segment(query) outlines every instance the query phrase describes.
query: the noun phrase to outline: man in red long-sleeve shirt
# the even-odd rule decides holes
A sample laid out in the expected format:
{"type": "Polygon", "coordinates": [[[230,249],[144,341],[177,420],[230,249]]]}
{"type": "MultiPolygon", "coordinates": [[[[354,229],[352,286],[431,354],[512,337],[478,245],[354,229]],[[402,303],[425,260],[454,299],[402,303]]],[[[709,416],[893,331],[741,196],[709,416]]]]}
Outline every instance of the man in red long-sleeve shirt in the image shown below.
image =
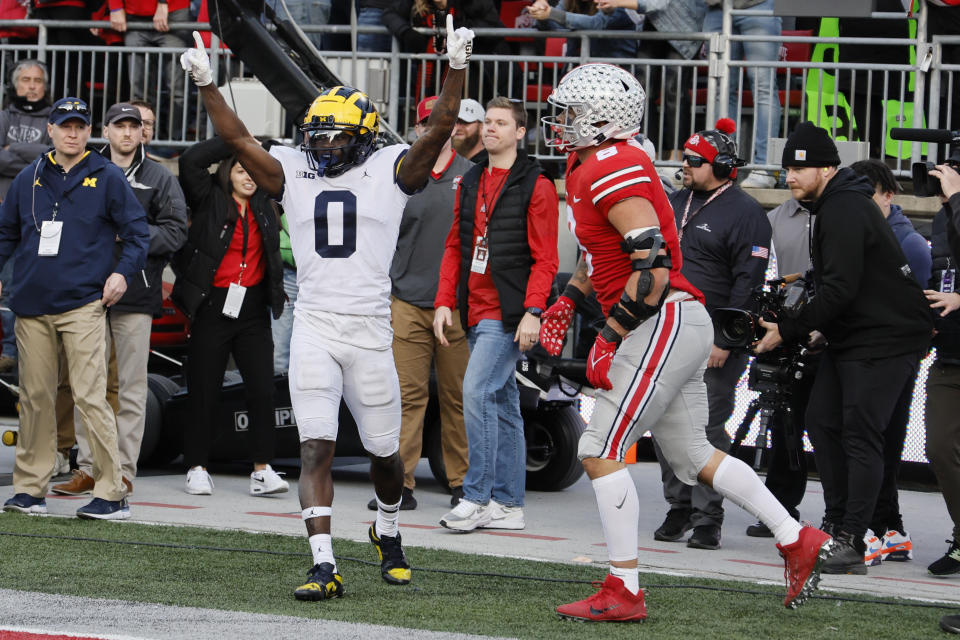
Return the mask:
{"type": "Polygon", "coordinates": [[[434,333],[445,346],[444,328],[452,325],[451,308],[459,307],[471,352],[463,383],[463,406],[469,450],[469,467],[463,485],[463,500],[439,522],[449,529],[466,532],[479,528],[523,529],[526,455],[518,391],[513,372],[521,351],[527,351],[538,341],[540,320],[558,268],[557,245],[558,196],[553,185],[542,173],[541,167],[517,146],[526,133],[526,113],[522,106],[500,96],[488,102],[481,135],[490,159],[486,166],[478,165],[465,174],[458,187],[453,224],[446,242],[435,306],[434,333]]]}
{"type": "MultiPolygon", "coordinates": [[[[171,29],[171,24],[190,21],[189,0],[108,0],[111,28],[124,34],[124,44],[128,47],[181,47],[186,43],[185,34],[171,29]],[[152,23],[153,29],[128,29],[130,23],[152,23]]],[[[129,64],[130,97],[134,100],[148,100],[156,104],[158,138],[177,136],[182,129],[181,122],[183,110],[184,79],[177,63],[177,56],[166,54],[163,65],[168,97],[150,95],[150,88],[156,86],[156,78],[149,78],[151,72],[157,68],[155,54],[131,53],[129,64]]]]}

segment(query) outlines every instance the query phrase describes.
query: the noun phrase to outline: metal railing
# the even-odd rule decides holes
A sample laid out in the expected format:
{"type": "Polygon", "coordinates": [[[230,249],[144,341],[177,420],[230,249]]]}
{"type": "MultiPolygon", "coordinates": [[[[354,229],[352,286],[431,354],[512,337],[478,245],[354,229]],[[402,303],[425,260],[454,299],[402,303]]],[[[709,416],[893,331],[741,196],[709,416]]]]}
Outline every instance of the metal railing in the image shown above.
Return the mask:
{"type": "MultiPolygon", "coordinates": [[[[756,140],[786,135],[800,120],[810,119],[830,129],[835,138],[869,140],[872,156],[895,149],[896,171],[905,176],[911,160],[937,155],[936,145],[888,145],[889,126],[955,127],[959,65],[943,64],[942,47],[960,45],[960,36],[938,36],[926,43],[926,7],[919,12],[916,38],[836,38],[738,35],[730,32],[730,19],[739,14],[773,15],[769,12],[727,9],[721,33],[673,33],[606,31],[561,32],[520,29],[476,29],[478,36],[516,39],[521,55],[473,55],[467,81],[470,96],[483,102],[497,94],[525,101],[529,115],[528,151],[542,160],[560,160],[553,150],[545,148],[538,134],[540,117],[547,112],[546,97],[568,68],[588,61],[617,63],[632,72],[648,90],[643,129],[659,151],[658,166],[679,166],[677,151],[691,132],[712,126],[718,115],[726,115],[732,90],[741,153],[750,168],[778,168],[778,157],[758,162],[756,140]],[[782,47],[796,44],[850,46],[869,44],[916,50],[915,62],[881,67],[869,63],[811,62],[807,60],[750,61],[729,59],[731,45],[755,41],[777,42],[782,47]],[[590,55],[591,39],[631,38],[643,41],[686,40],[703,42],[703,55],[693,59],[595,58],[590,55]],[[747,81],[752,76],[769,78],[775,88],[774,96],[782,105],[779,116],[760,130],[761,99],[747,81]],[[536,56],[545,38],[575,39],[580,45],[579,56],[536,56]]],[[[108,22],[0,21],[0,27],[16,26],[37,27],[39,36],[36,45],[0,45],[0,76],[6,77],[17,59],[34,56],[50,64],[52,97],[73,93],[87,100],[101,120],[109,104],[141,95],[156,105],[158,118],[157,145],[183,148],[212,132],[191,83],[179,66],[180,48],[133,48],[122,46],[68,47],[48,44],[47,31],[52,28],[107,28],[108,22]],[[144,55],[148,72],[141,86],[131,88],[129,79],[130,57],[144,55]]],[[[441,65],[435,55],[401,53],[394,39],[391,52],[326,51],[321,54],[343,81],[369,92],[389,123],[402,134],[412,129],[415,104],[424,96],[439,92],[441,65]]],[[[227,79],[250,74],[213,35],[210,49],[215,77],[222,85],[227,79]]],[[[349,34],[355,43],[357,33],[387,33],[384,27],[298,25],[307,33],[349,34]]],[[[183,34],[185,47],[190,30],[209,30],[207,23],[174,23],[170,26],[183,34]]],[[[873,17],[905,19],[903,14],[877,14],[873,17]]],[[[153,28],[150,24],[130,23],[128,29],[153,28]]]]}

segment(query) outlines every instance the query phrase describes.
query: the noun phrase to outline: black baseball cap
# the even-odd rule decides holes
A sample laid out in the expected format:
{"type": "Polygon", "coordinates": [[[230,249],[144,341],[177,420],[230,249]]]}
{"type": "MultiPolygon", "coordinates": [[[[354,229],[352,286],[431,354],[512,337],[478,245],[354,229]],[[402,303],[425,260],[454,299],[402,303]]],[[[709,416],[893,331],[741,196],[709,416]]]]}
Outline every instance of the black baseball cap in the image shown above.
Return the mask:
{"type": "Polygon", "coordinates": [[[109,125],[121,120],[133,120],[138,124],[142,124],[142,119],[140,109],[128,103],[118,103],[113,105],[108,109],[104,123],[105,125],[109,125]]]}

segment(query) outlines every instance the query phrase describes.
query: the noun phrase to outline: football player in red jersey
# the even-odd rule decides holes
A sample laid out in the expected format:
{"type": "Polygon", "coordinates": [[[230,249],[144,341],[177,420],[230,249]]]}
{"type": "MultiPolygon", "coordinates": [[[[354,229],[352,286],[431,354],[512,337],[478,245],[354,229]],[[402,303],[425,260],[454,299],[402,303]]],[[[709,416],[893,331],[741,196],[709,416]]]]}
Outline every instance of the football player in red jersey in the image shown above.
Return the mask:
{"type": "Polygon", "coordinates": [[[765,487],[749,466],[711,446],[705,435],[708,412],[703,374],[713,340],[713,329],[700,292],[681,275],[681,258],[674,215],[651,161],[634,138],[641,126],[645,97],[641,84],[627,71],[610,64],[584,64],[565,75],[549,99],[558,114],[542,118],[547,145],[569,152],[566,180],[568,223],[582,250],[579,265],[560,299],[543,314],[540,341],[550,354],[559,355],[576,305],[593,290],[608,317],[587,359],[587,377],[597,390],[595,410],[579,444],[579,456],[595,490],[610,561],[610,572],[600,589],[587,599],[557,607],[560,616],[591,621],[632,621],[646,619],[643,592],[639,589],[637,563],[639,505],[635,485],[623,461],[625,451],[648,429],[654,434],[677,477],[688,484],[705,483],[764,522],[774,534],[787,566],[787,607],[797,607],[818,584],[820,566],[833,546],[828,534],[795,521],[765,487]]]}

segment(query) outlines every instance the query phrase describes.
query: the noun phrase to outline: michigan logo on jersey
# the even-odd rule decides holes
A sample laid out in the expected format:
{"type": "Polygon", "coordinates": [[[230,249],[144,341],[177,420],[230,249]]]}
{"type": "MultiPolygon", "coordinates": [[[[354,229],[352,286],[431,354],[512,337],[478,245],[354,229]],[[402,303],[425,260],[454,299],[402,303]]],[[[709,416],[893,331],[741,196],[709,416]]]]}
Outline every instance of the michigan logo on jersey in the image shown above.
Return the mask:
{"type": "Polygon", "coordinates": [[[375,107],[365,93],[350,87],[336,86],[322,92],[311,104],[300,127],[304,137],[301,148],[306,154],[309,167],[321,176],[337,176],[351,168],[362,164],[373,151],[379,131],[380,119],[375,107]]]}

